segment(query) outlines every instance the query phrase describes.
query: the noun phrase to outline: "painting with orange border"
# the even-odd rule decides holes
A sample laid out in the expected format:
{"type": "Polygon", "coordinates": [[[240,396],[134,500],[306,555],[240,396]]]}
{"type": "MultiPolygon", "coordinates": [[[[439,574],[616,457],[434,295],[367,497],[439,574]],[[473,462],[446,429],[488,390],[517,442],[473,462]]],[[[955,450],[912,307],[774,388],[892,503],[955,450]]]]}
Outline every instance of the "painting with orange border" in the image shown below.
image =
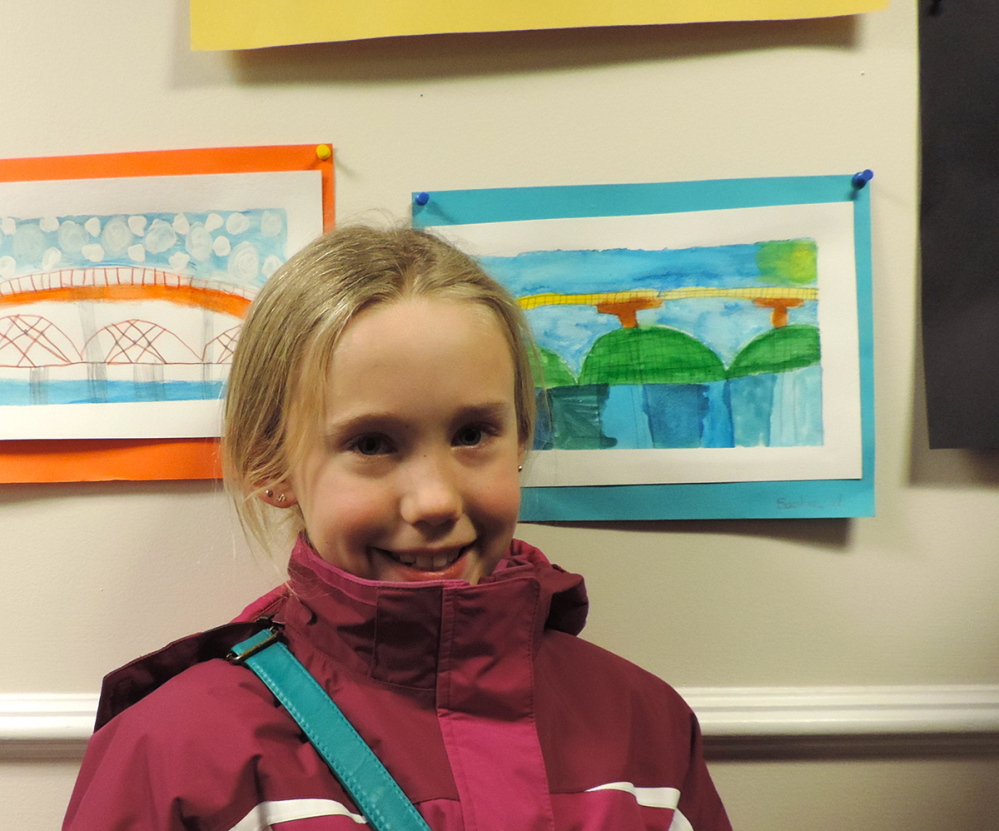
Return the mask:
{"type": "MultiPolygon", "coordinates": [[[[281,148],[241,148],[130,155],[132,175],[99,175],[112,157],[70,157],[78,170],[87,158],[97,175],[60,178],[5,177],[0,164],[0,442],[0,452],[20,450],[19,442],[100,441],[205,440],[220,435],[221,398],[242,320],[259,287],[296,251],[322,232],[325,225],[324,194],[331,179],[331,147],[286,148],[296,163],[278,166],[267,159],[281,148]],[[256,154],[262,163],[254,170],[249,161],[256,154]]],[[[50,474],[37,477],[3,476],[4,481],[77,478],[50,474]]],[[[55,173],[70,159],[48,159],[55,173]]],[[[32,168],[37,172],[42,160],[17,160],[32,168]]],[[[19,164],[7,161],[7,172],[19,164]]]]}

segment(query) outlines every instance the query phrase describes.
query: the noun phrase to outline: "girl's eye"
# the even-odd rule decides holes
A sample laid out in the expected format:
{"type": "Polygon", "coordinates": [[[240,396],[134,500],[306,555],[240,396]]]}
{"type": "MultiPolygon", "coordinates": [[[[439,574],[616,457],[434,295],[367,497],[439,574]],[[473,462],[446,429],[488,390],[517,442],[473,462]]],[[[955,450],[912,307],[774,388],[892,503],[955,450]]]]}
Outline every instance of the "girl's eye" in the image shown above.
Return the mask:
{"type": "Polygon", "coordinates": [[[486,432],[483,427],[476,425],[468,425],[461,428],[455,435],[454,442],[457,446],[473,447],[482,443],[486,437],[486,432]]]}
{"type": "Polygon", "coordinates": [[[380,455],[391,452],[391,447],[388,441],[384,436],[376,435],[366,435],[355,440],[351,448],[362,455],[369,456],[380,455]]]}

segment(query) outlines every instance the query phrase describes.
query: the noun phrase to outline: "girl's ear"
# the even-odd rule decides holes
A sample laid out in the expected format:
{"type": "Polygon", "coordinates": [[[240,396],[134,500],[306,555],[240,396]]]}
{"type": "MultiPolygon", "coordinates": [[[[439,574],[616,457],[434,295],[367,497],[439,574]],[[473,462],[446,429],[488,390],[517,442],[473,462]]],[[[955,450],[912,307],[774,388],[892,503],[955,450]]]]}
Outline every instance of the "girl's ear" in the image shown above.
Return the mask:
{"type": "Polygon", "coordinates": [[[257,491],[258,497],[267,504],[279,508],[287,508],[298,503],[293,488],[288,482],[280,482],[278,483],[273,483],[257,491]]]}

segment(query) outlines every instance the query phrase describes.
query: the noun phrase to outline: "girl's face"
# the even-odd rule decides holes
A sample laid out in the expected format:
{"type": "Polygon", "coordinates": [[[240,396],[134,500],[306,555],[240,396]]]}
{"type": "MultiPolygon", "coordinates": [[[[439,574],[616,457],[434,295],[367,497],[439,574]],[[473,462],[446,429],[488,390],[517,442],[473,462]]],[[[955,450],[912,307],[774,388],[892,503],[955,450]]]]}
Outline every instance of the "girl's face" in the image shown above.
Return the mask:
{"type": "Polygon", "coordinates": [[[491,311],[477,303],[438,299],[408,299],[362,312],[346,327],[332,356],[325,420],[315,427],[311,448],[283,486],[286,503],[300,505],[309,540],[322,558],[359,577],[385,581],[460,579],[473,583],[491,573],[511,543],[520,503],[518,468],[525,451],[517,432],[513,361],[499,321],[491,311]]]}

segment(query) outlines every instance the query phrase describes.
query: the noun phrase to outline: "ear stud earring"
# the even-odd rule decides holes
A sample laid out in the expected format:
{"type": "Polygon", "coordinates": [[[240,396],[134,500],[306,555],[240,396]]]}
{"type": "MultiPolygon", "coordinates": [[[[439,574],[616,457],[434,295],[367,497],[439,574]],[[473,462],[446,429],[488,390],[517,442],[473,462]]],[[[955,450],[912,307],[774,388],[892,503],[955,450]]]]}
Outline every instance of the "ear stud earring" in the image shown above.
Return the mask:
{"type": "Polygon", "coordinates": [[[523,470],[523,465],[519,465],[518,468],[518,472],[522,472],[523,470]]]}
{"type": "MultiPolygon", "coordinates": [[[[276,502],[280,504],[286,502],[286,495],[283,493],[276,496],[276,502]]],[[[269,489],[265,489],[264,493],[266,497],[270,498],[274,498],[274,494],[273,490],[269,489]]]]}

